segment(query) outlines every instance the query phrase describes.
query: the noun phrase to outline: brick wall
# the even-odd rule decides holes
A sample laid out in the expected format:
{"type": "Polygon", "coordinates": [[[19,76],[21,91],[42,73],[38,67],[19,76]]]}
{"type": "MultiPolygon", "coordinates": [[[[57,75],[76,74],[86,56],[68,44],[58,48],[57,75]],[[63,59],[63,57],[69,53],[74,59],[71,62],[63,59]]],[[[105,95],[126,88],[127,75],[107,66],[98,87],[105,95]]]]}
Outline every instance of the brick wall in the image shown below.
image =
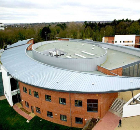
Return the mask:
{"type": "Polygon", "coordinates": [[[116,75],[122,76],[122,67],[116,69],[113,69],[113,70],[109,70],[100,66],[97,66],[97,70],[107,75],[117,76],[116,75]],[[115,74],[117,74],[115,75],[115,74]]]}
{"type": "Polygon", "coordinates": [[[32,44],[29,46],[28,46],[27,50],[32,50],[32,46],[34,44],[34,40],[32,39],[28,41],[27,44],[32,44]]]}
{"type": "Polygon", "coordinates": [[[63,125],[65,125],[71,127],[77,127],[81,128],[84,127],[84,126],[88,120],[94,117],[95,118],[99,117],[101,118],[105,115],[109,108],[112,102],[117,96],[118,95],[113,93],[105,94],[93,94],[71,93],[54,91],[43,89],[35,87],[19,82],[20,91],[22,104],[23,106],[26,110],[31,112],[31,107],[32,105],[34,109],[34,113],[38,116],[46,120],[63,125]],[[87,99],[98,99],[98,112],[87,112],[87,99]],[[84,123],[80,124],[75,123],[75,117],[83,118],[83,122],[84,123]],[[76,107],[75,104],[75,100],[82,100],[82,107],[76,107]],[[59,103],[59,97],[67,99],[66,100],[66,105],[60,104],[59,103]],[[62,115],[66,115],[67,117],[67,121],[64,121],[60,120],[60,114],[62,115]],[[45,95],[50,95],[51,97],[51,102],[45,100],[45,95]],[[53,118],[49,117],[47,117],[47,111],[49,111],[53,113],[53,118]],[[34,97],[34,91],[38,92],[39,96],[39,98],[34,97]],[[36,111],[36,107],[39,107],[41,112],[42,113],[37,113],[36,111]],[[23,87],[26,87],[27,89],[27,93],[23,92],[23,87]],[[25,106],[25,101],[29,103],[29,108],[25,106]],[[29,88],[31,91],[31,95],[29,95],[29,88]]]}

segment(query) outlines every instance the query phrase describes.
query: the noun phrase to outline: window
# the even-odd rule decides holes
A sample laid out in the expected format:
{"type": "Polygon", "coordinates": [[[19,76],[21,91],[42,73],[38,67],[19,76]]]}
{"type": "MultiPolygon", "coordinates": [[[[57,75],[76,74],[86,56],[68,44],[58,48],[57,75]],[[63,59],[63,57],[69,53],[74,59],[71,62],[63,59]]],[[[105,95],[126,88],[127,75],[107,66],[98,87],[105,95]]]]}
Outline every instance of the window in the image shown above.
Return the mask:
{"type": "Polygon", "coordinates": [[[121,44],[121,41],[120,42],[121,44]]]}
{"type": "Polygon", "coordinates": [[[114,43],[114,41],[111,42],[114,43]]]}
{"type": "Polygon", "coordinates": [[[75,123],[83,124],[83,118],[75,117],[75,123]]]}
{"type": "Polygon", "coordinates": [[[98,100],[96,99],[87,99],[87,111],[96,112],[98,112],[98,100]]]}
{"type": "Polygon", "coordinates": [[[117,41],[114,42],[117,43],[117,41]]]}
{"type": "Polygon", "coordinates": [[[60,104],[64,104],[65,106],[66,102],[66,99],[64,98],[59,98],[59,102],[60,104]]]}
{"type": "Polygon", "coordinates": [[[29,95],[31,95],[31,89],[29,89],[29,95]]]}
{"type": "Polygon", "coordinates": [[[45,95],[45,99],[46,101],[50,101],[51,103],[51,96],[49,95],[45,95]]]}
{"type": "Polygon", "coordinates": [[[37,113],[41,113],[40,110],[40,108],[36,107],[36,111],[37,113]]]}
{"type": "Polygon", "coordinates": [[[67,121],[67,116],[65,115],[60,115],[60,120],[65,121],[67,121]]]}
{"type": "Polygon", "coordinates": [[[23,87],[23,92],[27,93],[27,88],[25,87],[23,87]]]}
{"type": "Polygon", "coordinates": [[[48,111],[47,112],[47,116],[52,118],[53,116],[52,112],[48,111]]]}
{"type": "Polygon", "coordinates": [[[25,101],[25,106],[29,108],[29,103],[25,101]]]}
{"type": "Polygon", "coordinates": [[[82,101],[80,100],[75,100],[75,106],[80,107],[82,107],[82,101]]]}
{"type": "Polygon", "coordinates": [[[38,92],[34,91],[34,97],[40,98],[39,97],[38,92]]]}

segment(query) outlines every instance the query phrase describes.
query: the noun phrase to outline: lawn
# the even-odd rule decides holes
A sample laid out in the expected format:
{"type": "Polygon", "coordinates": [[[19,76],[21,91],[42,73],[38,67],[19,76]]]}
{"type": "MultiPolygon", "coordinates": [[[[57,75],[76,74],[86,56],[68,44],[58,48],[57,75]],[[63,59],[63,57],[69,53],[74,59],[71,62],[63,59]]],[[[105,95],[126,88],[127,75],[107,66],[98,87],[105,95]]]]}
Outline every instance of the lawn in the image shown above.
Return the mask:
{"type": "Polygon", "coordinates": [[[72,128],[64,126],[50,122],[42,119],[36,116],[28,123],[27,124],[26,119],[21,116],[16,112],[14,110],[8,103],[7,100],[1,100],[0,103],[0,130],[82,130],[77,128],[72,128]],[[40,121],[41,120],[43,121],[40,121]]]}

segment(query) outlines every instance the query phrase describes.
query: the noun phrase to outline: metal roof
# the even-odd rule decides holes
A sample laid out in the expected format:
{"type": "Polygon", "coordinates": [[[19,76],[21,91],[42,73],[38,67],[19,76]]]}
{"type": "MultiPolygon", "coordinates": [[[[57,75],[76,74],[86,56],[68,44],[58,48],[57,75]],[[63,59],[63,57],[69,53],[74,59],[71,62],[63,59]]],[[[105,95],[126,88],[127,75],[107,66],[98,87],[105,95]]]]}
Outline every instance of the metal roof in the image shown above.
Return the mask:
{"type": "MultiPolygon", "coordinates": [[[[29,45],[30,44],[27,44],[20,46],[6,50],[3,53],[1,59],[3,65],[7,70],[12,77],[22,82],[38,87],[45,89],[49,89],[52,90],[69,92],[74,93],[106,93],[131,90],[139,89],[140,87],[140,78],[128,77],[105,76],[96,75],[87,73],[66,70],[41,63],[30,58],[26,53],[26,49],[29,45]]],[[[27,39],[22,42],[27,42],[27,39]]]]}

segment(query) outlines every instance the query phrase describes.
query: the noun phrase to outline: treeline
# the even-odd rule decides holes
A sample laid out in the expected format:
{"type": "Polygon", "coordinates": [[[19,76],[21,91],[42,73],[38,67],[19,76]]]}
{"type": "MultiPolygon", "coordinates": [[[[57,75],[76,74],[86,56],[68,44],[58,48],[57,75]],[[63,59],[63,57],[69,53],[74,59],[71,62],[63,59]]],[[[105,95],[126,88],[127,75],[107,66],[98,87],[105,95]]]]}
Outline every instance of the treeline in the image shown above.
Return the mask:
{"type": "Polygon", "coordinates": [[[18,41],[18,40],[22,40],[32,38],[34,38],[35,42],[38,42],[46,40],[51,40],[56,39],[56,37],[70,38],[79,39],[91,39],[95,41],[102,41],[102,37],[105,36],[124,35],[128,35],[133,34],[140,35],[140,19],[136,21],[127,19],[125,19],[120,20],[114,20],[111,22],[103,23],[89,22],[85,21],[84,23],[77,22],[61,23],[57,23],[46,24],[45,26],[39,25],[28,25],[28,24],[25,26],[8,26],[3,32],[1,29],[0,34],[0,48],[3,48],[4,45],[7,45],[12,44],[18,41]]]}

